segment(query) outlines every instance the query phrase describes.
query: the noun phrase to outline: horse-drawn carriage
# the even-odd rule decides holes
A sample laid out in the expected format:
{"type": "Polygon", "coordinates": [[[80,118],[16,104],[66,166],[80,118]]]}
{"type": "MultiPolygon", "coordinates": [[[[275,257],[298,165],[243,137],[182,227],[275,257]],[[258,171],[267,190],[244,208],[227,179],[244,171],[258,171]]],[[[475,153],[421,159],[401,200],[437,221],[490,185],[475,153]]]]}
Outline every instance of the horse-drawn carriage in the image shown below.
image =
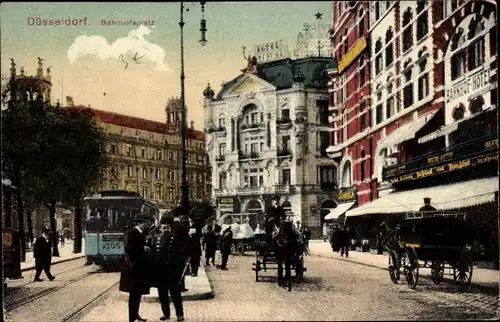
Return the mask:
{"type": "MultiPolygon", "coordinates": [[[[276,255],[276,245],[275,241],[276,235],[264,233],[254,234],[255,250],[255,261],[251,270],[255,271],[255,279],[257,283],[259,280],[259,272],[263,270],[265,271],[270,270],[278,270],[278,261],[276,255]]],[[[301,241],[297,239],[298,247],[293,251],[293,255],[291,269],[295,271],[295,275],[298,280],[302,280],[307,269],[304,265],[304,260],[303,258],[306,245],[301,241]]],[[[289,292],[291,289],[291,285],[292,281],[291,277],[286,281],[289,292]]]]}
{"type": "Polygon", "coordinates": [[[389,259],[388,268],[391,280],[397,284],[402,274],[411,290],[416,288],[419,276],[419,268],[430,268],[432,281],[436,284],[440,284],[444,278],[445,271],[453,275],[454,280],[462,287],[470,285],[473,268],[473,260],[471,252],[472,236],[472,226],[467,220],[467,214],[447,213],[433,212],[408,213],[403,216],[401,222],[385,237],[385,245],[389,252],[389,259]]]}

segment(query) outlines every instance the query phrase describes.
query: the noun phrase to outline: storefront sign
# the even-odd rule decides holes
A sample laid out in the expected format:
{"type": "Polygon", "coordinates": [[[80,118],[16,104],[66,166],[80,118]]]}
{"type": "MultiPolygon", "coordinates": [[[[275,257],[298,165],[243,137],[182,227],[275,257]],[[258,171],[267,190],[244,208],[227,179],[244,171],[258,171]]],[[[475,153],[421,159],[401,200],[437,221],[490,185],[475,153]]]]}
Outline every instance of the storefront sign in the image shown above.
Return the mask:
{"type": "Polygon", "coordinates": [[[489,162],[498,160],[498,156],[496,152],[476,157],[455,162],[450,163],[440,166],[434,167],[409,174],[390,179],[389,182],[392,183],[397,183],[410,180],[417,179],[434,175],[453,171],[470,167],[472,166],[484,164],[489,162]]]}
{"type": "Polygon", "coordinates": [[[219,207],[221,211],[225,211],[232,212],[234,211],[234,198],[232,197],[222,197],[220,198],[219,199],[219,207]]]}
{"type": "Polygon", "coordinates": [[[490,89],[490,73],[489,69],[484,69],[477,72],[472,75],[467,75],[460,81],[454,85],[450,88],[446,90],[446,102],[448,103],[456,100],[465,96],[469,96],[470,94],[469,101],[478,96],[478,91],[481,91],[482,94],[487,93],[490,89]]]}
{"type": "Polygon", "coordinates": [[[339,194],[338,192],[337,198],[339,202],[351,201],[356,200],[356,186],[355,186],[348,188],[344,188],[340,189],[339,194]]]}
{"type": "Polygon", "coordinates": [[[347,68],[363,51],[367,46],[367,39],[365,35],[358,40],[340,60],[337,67],[337,71],[339,74],[347,68]]]}

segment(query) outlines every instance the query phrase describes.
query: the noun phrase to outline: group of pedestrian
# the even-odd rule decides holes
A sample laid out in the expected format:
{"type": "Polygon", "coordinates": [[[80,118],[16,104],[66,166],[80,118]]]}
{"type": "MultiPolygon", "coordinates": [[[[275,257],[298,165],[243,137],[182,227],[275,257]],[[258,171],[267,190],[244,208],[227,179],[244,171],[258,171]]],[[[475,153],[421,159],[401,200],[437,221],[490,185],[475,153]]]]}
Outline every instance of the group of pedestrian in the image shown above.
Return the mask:
{"type": "Polygon", "coordinates": [[[196,232],[190,232],[190,223],[186,218],[163,216],[156,227],[153,227],[153,222],[150,216],[143,214],[138,214],[134,221],[135,226],[126,232],[124,240],[124,265],[121,273],[120,284],[120,291],[129,293],[129,305],[128,311],[129,321],[147,321],[138,314],[142,295],[150,294],[150,287],[157,287],[163,316],[159,319],[163,321],[170,319],[170,296],[174,305],[177,321],[184,321],[184,312],[181,292],[185,290],[184,278],[188,271],[188,266],[191,266],[191,274],[196,275],[201,255],[201,246],[196,232]],[[194,239],[198,238],[198,244],[194,239]],[[196,248],[200,248],[199,253],[196,248]]]}
{"type": "Polygon", "coordinates": [[[221,232],[220,236],[215,232],[215,228],[210,224],[208,224],[205,232],[203,235],[203,248],[205,251],[205,264],[208,268],[212,265],[219,269],[224,270],[228,270],[227,265],[229,257],[231,253],[231,248],[233,241],[233,233],[230,226],[228,227],[221,232]],[[220,250],[221,258],[220,264],[216,265],[215,260],[217,248],[220,250]]]}
{"type": "Polygon", "coordinates": [[[341,256],[343,257],[345,253],[346,259],[349,255],[350,241],[350,232],[345,224],[342,228],[334,227],[331,233],[330,240],[331,247],[334,252],[340,252],[341,256]]]}

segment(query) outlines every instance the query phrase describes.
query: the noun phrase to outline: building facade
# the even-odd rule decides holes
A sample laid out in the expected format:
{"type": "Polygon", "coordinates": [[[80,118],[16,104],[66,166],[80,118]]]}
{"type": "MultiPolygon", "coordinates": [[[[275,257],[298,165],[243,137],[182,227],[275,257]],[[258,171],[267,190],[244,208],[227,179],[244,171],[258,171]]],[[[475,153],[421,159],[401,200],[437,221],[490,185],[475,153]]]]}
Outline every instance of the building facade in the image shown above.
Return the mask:
{"type": "MultiPolygon", "coordinates": [[[[106,134],[107,140],[108,165],[100,189],[122,189],[136,192],[165,209],[172,209],[178,205],[180,193],[181,173],[181,144],[179,132],[180,118],[179,98],[170,98],[167,104],[166,111],[166,123],[158,122],[96,109],[88,108],[94,115],[106,134]]],[[[197,202],[210,199],[211,187],[210,188],[211,173],[207,156],[205,151],[204,132],[195,130],[192,122],[191,127],[187,129],[187,179],[189,186],[190,201],[197,202]]],[[[68,106],[72,106],[72,99],[68,96],[68,106]]]]}
{"type": "Polygon", "coordinates": [[[356,203],[360,204],[371,200],[371,191],[372,179],[371,172],[372,154],[370,134],[371,118],[371,100],[370,89],[373,84],[371,77],[370,62],[371,53],[368,49],[369,13],[371,2],[363,1],[333,2],[333,21],[331,37],[333,50],[338,63],[336,69],[329,70],[329,108],[331,112],[330,121],[332,132],[330,139],[330,145],[326,151],[332,160],[337,172],[338,184],[342,192],[346,192],[349,198],[339,201],[339,203],[348,203],[336,211],[345,211],[356,203]]]}
{"type": "Polygon", "coordinates": [[[329,136],[328,121],[327,71],[335,61],[330,57],[311,57],[295,60],[287,58],[266,62],[245,68],[240,75],[224,85],[216,96],[210,85],[204,92],[206,144],[212,168],[213,195],[217,200],[219,216],[226,213],[241,214],[243,220],[248,219],[253,228],[262,221],[265,210],[270,206],[272,195],[281,195],[280,203],[294,222],[299,221],[310,228],[314,235],[319,236],[322,232],[323,218],[334,205],[335,183],[335,170],[325,153],[329,136]]]}

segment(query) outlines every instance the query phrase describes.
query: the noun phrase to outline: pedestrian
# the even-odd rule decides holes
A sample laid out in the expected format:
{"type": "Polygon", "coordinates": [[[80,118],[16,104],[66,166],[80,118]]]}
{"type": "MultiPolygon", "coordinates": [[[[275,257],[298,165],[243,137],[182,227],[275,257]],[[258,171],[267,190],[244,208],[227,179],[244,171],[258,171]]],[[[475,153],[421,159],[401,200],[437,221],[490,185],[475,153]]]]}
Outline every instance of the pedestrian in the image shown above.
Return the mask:
{"type": "MultiPolygon", "coordinates": [[[[178,234],[184,241],[188,246],[186,250],[187,251],[187,255],[189,258],[190,254],[189,244],[190,242],[189,230],[190,224],[188,216],[184,214],[184,211],[182,207],[176,207],[175,212],[180,215],[173,221],[177,222],[176,226],[179,226],[178,234]]],[[[185,275],[184,275],[181,282],[181,292],[186,292],[189,290],[185,286],[185,275]]],[[[190,263],[188,263],[186,274],[190,274],[190,263]]]]}
{"type": "Polygon", "coordinates": [[[188,255],[187,244],[182,236],[182,228],[179,221],[168,220],[168,218],[163,217],[160,221],[160,228],[157,234],[154,242],[155,248],[155,260],[154,267],[155,285],[158,289],[158,293],[163,316],[159,318],[162,321],[169,320],[171,315],[170,308],[170,296],[174,305],[176,315],[178,321],[184,321],[184,316],[181,289],[181,283],[187,267],[189,259],[188,255]]]}
{"type": "Polygon", "coordinates": [[[286,213],[284,209],[279,205],[280,196],[276,195],[271,199],[272,204],[270,208],[267,209],[266,213],[265,226],[267,234],[271,234],[275,227],[280,227],[282,222],[286,221],[286,213]]]}
{"type": "Polygon", "coordinates": [[[303,233],[304,237],[305,245],[308,251],[309,249],[309,241],[311,237],[311,233],[307,226],[305,227],[304,228],[303,233]]]}
{"type": "Polygon", "coordinates": [[[51,261],[51,246],[49,236],[49,231],[46,227],[42,230],[42,234],[35,242],[33,253],[35,260],[35,272],[36,270],[34,281],[37,282],[43,281],[40,277],[42,270],[44,271],[47,277],[51,282],[56,277],[52,275],[50,271],[51,261]]]}
{"type": "Polygon", "coordinates": [[[206,266],[210,266],[209,262],[211,258],[212,265],[216,266],[215,265],[215,259],[217,244],[217,237],[211,225],[208,225],[207,230],[205,234],[203,239],[203,243],[205,247],[205,252],[206,266]]]}
{"type": "Polygon", "coordinates": [[[65,243],[65,239],[63,231],[60,235],[60,239],[61,247],[64,247],[65,243]]]}
{"type": "Polygon", "coordinates": [[[151,225],[153,221],[151,217],[146,214],[141,213],[136,216],[134,221],[135,227],[126,232],[124,239],[124,265],[122,269],[120,280],[119,289],[121,291],[129,293],[128,310],[129,318],[129,322],[138,321],[147,321],[139,315],[140,304],[142,295],[149,295],[151,280],[150,276],[151,250],[146,244],[146,239],[148,235],[148,229],[151,225]]]}
{"type": "Polygon", "coordinates": [[[330,241],[330,242],[332,249],[334,252],[338,252],[339,248],[339,230],[337,226],[334,226],[332,230],[330,241]]]}
{"type": "Polygon", "coordinates": [[[227,263],[231,249],[233,234],[230,226],[224,230],[220,240],[221,263],[217,268],[219,268],[223,270],[227,270],[227,263]]]}
{"type": "Polygon", "coordinates": [[[340,246],[341,256],[343,257],[345,252],[345,256],[347,259],[349,252],[349,242],[350,238],[349,236],[349,232],[346,226],[344,225],[342,230],[341,231],[340,235],[341,237],[341,248],[340,246]]]}
{"type": "Polygon", "coordinates": [[[202,254],[200,236],[199,234],[196,230],[196,228],[192,227],[189,232],[190,236],[189,240],[190,260],[191,276],[196,277],[198,272],[198,269],[200,265],[201,256],[202,254]]]}

